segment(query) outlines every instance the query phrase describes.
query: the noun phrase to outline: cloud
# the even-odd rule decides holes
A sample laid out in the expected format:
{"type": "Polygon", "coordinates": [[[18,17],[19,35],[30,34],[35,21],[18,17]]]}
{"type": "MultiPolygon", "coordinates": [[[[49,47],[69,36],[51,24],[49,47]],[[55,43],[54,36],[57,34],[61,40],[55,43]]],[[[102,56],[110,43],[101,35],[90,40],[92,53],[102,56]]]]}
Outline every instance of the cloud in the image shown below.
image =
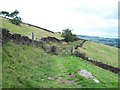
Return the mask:
{"type": "Polygon", "coordinates": [[[58,31],[62,31],[62,29],[69,28],[74,30],[72,31],[76,34],[81,34],[90,35],[94,36],[94,35],[98,36],[111,37],[117,37],[118,30],[117,32],[118,22],[117,20],[118,16],[118,0],[103,0],[105,1],[99,0],[11,0],[13,1],[7,0],[3,0],[1,3],[0,10],[12,11],[15,9],[16,9],[20,11],[20,15],[23,19],[23,21],[37,25],[41,27],[49,29],[57,32],[58,31]],[[114,34],[108,32],[115,32],[114,34]],[[113,31],[111,30],[114,29],[113,31]]]}

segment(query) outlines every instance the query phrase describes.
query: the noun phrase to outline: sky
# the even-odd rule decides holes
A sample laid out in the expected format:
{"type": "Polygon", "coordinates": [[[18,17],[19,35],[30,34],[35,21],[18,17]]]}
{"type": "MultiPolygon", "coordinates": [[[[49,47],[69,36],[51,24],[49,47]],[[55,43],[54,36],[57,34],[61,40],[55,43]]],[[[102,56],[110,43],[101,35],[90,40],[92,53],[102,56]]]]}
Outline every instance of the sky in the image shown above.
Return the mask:
{"type": "Polygon", "coordinates": [[[45,28],[52,31],[57,32],[62,32],[63,29],[67,29],[67,28],[71,29],[74,34],[81,35],[97,36],[104,37],[112,37],[110,38],[118,37],[118,4],[119,0],[0,0],[1,4],[0,7],[0,11],[6,11],[11,12],[15,10],[16,8],[20,13],[19,15],[22,19],[22,21],[45,28]]]}

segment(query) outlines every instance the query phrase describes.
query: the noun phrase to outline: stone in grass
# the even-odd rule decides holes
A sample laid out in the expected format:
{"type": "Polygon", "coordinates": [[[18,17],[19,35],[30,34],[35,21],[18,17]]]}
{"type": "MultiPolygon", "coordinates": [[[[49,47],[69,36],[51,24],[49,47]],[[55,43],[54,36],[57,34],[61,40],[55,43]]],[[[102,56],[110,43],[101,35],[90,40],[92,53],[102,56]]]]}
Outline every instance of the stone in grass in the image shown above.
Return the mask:
{"type": "Polygon", "coordinates": [[[93,80],[97,83],[99,83],[99,79],[98,81],[95,77],[93,80]]]}
{"type": "Polygon", "coordinates": [[[86,78],[89,78],[93,79],[96,83],[99,83],[99,79],[98,81],[91,73],[86,70],[80,69],[82,70],[78,71],[78,74],[86,78]]]}
{"type": "Polygon", "coordinates": [[[58,53],[58,49],[57,51],[58,48],[56,46],[52,46],[51,49],[51,54],[57,55],[58,53]]]}
{"type": "Polygon", "coordinates": [[[51,77],[48,77],[48,80],[51,80],[51,77]]]}
{"type": "Polygon", "coordinates": [[[50,77],[46,78],[49,80],[54,80],[54,78],[50,77]]]}

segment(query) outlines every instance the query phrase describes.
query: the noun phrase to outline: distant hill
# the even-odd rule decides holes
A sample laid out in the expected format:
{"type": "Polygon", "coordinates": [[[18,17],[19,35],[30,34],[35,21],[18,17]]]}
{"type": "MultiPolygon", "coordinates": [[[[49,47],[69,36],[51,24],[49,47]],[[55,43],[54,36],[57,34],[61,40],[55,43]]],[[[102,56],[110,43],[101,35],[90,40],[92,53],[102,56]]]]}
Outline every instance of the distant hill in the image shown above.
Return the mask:
{"type": "Polygon", "coordinates": [[[93,36],[79,35],[77,35],[79,38],[86,39],[94,42],[103,44],[116,47],[120,47],[120,45],[118,45],[118,43],[120,40],[120,39],[114,38],[106,38],[93,36]]]}

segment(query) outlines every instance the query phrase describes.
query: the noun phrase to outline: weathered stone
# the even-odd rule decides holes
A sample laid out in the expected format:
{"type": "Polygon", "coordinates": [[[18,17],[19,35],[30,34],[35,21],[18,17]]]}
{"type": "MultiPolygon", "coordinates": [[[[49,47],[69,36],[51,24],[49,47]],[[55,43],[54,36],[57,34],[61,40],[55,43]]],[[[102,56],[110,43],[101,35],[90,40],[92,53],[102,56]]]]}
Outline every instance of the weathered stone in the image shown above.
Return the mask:
{"type": "Polygon", "coordinates": [[[78,74],[86,78],[91,78],[93,80],[97,83],[99,83],[99,79],[98,81],[91,73],[86,70],[81,69],[83,70],[78,71],[78,74]]]}
{"type": "Polygon", "coordinates": [[[89,72],[87,70],[83,70],[83,69],[79,71],[78,70],[79,75],[83,76],[87,78],[93,78],[93,75],[89,72]]]}
{"type": "Polygon", "coordinates": [[[85,58],[85,53],[80,52],[76,51],[75,50],[74,55],[76,55],[78,57],[85,58]]]}
{"type": "Polygon", "coordinates": [[[9,40],[10,42],[11,35],[8,30],[4,28],[0,28],[1,33],[2,32],[1,36],[2,34],[2,44],[4,44],[8,42],[9,40]]]}
{"type": "Polygon", "coordinates": [[[56,46],[52,46],[50,50],[51,50],[51,54],[53,54],[57,55],[58,54],[57,47],[56,46]]]}
{"type": "Polygon", "coordinates": [[[99,79],[98,81],[95,77],[93,80],[97,83],[99,83],[99,79]]]}

